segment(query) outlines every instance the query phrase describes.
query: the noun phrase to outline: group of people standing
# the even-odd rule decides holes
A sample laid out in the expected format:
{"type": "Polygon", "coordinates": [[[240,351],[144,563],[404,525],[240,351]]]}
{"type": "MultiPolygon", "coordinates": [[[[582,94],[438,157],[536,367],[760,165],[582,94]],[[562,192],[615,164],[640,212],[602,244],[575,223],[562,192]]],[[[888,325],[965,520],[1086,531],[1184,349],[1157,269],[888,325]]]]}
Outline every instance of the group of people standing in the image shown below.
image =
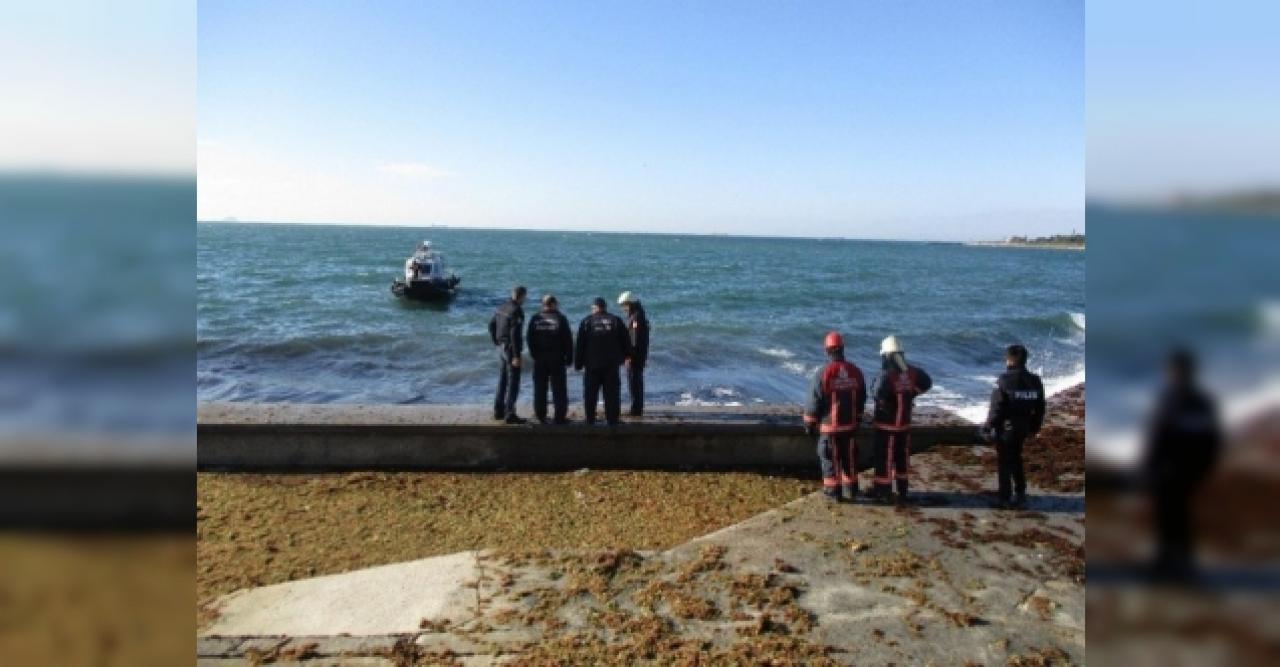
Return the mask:
{"type": "Polygon", "coordinates": [[[597,422],[597,404],[603,393],[605,421],[610,425],[619,424],[621,411],[621,384],[619,368],[626,366],[631,404],[629,414],[638,418],[644,411],[644,372],[649,350],[649,323],[641,301],[630,290],[621,294],[617,300],[627,317],[626,321],[609,312],[607,302],[599,296],[593,300],[590,313],[579,323],[576,340],[567,318],[560,312],[557,298],[549,293],[541,298],[542,309],[530,318],[526,327],[523,305],[528,292],[523,285],[512,289],[510,299],[497,308],[489,324],[490,336],[499,353],[500,373],[494,404],[494,419],[510,424],[527,423],[516,411],[522,368],[522,358],[526,343],[533,361],[534,414],[539,423],[567,424],[567,368],[582,371],[585,420],[589,425],[597,422]],[[552,396],[553,418],[548,421],[547,406],[548,388],[552,396]]]}
{"type": "MultiPolygon", "coordinates": [[[[845,358],[843,338],[838,332],[829,332],[823,343],[829,360],[814,376],[803,417],[807,434],[819,434],[817,447],[825,494],[833,501],[855,502],[858,492],[856,431],[862,423],[868,395],[873,401],[871,417],[874,476],[870,500],[889,503],[895,484],[898,502],[908,502],[912,410],[915,398],[932,388],[932,379],[926,371],[906,361],[905,351],[896,336],[885,337],[880,346],[881,369],[868,393],[862,370],[845,358]]],[[[1005,352],[1006,371],[999,378],[991,396],[987,420],[981,430],[984,439],[996,445],[998,456],[998,492],[1002,506],[1018,507],[1026,505],[1026,483],[1022,460],[1023,443],[1040,431],[1047,410],[1041,378],[1026,369],[1028,353],[1023,345],[1010,345],[1005,352]]]]}
{"type": "MultiPolygon", "coordinates": [[[[590,314],[579,322],[576,338],[554,295],[543,295],[542,308],[525,323],[523,306],[528,290],[517,285],[508,301],[499,306],[489,323],[490,336],[499,353],[500,372],[493,417],[509,424],[527,423],[516,412],[526,342],[533,361],[534,414],[540,423],[567,424],[567,368],[583,371],[584,418],[588,424],[596,424],[598,399],[603,392],[605,422],[619,424],[621,408],[620,367],[627,367],[631,417],[644,414],[644,371],[649,351],[650,325],[642,304],[632,292],[623,292],[616,301],[624,310],[626,320],[608,312],[608,303],[600,296],[593,300],[590,314]],[[553,415],[549,423],[547,409],[548,389],[552,395],[553,415]]],[[[870,498],[878,502],[890,502],[895,485],[899,502],[908,501],[912,411],[915,398],[931,389],[932,377],[920,367],[907,363],[904,349],[896,335],[883,339],[880,349],[881,368],[869,392],[861,369],[846,359],[842,335],[830,331],[823,340],[828,360],[814,375],[803,417],[806,433],[819,436],[817,447],[825,493],[831,500],[853,502],[858,494],[856,431],[863,422],[868,396],[873,400],[871,416],[874,475],[870,498]]],[[[1022,461],[1023,443],[1041,430],[1047,408],[1041,378],[1025,369],[1029,352],[1020,344],[1006,348],[1006,369],[992,393],[987,420],[982,428],[983,438],[996,445],[998,456],[998,488],[1002,505],[1025,506],[1026,484],[1022,461]]]]}

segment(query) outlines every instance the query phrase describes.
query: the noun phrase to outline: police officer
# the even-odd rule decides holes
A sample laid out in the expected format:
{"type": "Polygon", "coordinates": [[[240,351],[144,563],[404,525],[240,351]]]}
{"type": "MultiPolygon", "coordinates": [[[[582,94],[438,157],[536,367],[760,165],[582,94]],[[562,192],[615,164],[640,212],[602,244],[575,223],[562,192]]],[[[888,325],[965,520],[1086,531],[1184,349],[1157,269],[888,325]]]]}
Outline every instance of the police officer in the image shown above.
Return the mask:
{"type": "Polygon", "coordinates": [[[875,476],[874,481],[874,493],[877,501],[888,502],[891,490],[891,481],[896,483],[899,503],[908,501],[909,482],[910,430],[914,398],[928,391],[932,385],[931,377],[922,369],[906,362],[904,349],[896,336],[889,336],[882,341],[880,349],[881,369],[873,385],[874,411],[873,415],[875,476]]]}
{"type": "Polygon", "coordinates": [[[489,324],[489,330],[493,343],[498,349],[500,364],[500,376],[494,403],[494,420],[504,420],[509,424],[524,424],[526,420],[516,415],[516,401],[518,397],[521,374],[521,356],[523,351],[524,315],[522,307],[527,291],[524,286],[515,286],[512,291],[510,299],[497,308],[489,324]]]}
{"type": "Polygon", "coordinates": [[[542,298],[542,310],[530,318],[527,333],[527,340],[534,365],[533,386],[535,415],[540,423],[547,424],[546,396],[549,382],[553,398],[555,424],[566,424],[567,404],[566,369],[573,364],[574,347],[570,324],[565,316],[558,311],[558,302],[555,296],[548,294],[542,298]]]}
{"type": "Polygon", "coordinates": [[[598,297],[593,300],[592,313],[582,320],[578,331],[574,359],[575,369],[584,371],[584,409],[587,424],[594,424],[596,419],[596,407],[599,394],[603,388],[606,421],[610,426],[618,424],[620,413],[620,381],[618,369],[630,354],[630,341],[625,323],[618,317],[607,312],[607,304],[603,298],[598,297]]]}
{"type": "Polygon", "coordinates": [[[631,354],[626,361],[629,392],[631,399],[630,416],[639,417],[643,415],[644,401],[644,371],[649,350],[650,327],[645,310],[639,299],[630,291],[625,291],[618,297],[618,302],[626,314],[631,347],[631,354]]]}
{"type": "Polygon", "coordinates": [[[858,489],[854,434],[861,420],[867,396],[863,374],[858,367],[844,358],[844,341],[838,332],[829,332],[823,341],[829,362],[814,376],[803,417],[807,434],[821,433],[817,449],[822,473],[824,492],[828,499],[835,501],[843,500],[851,502],[855,500],[858,489]]]}
{"type": "Polygon", "coordinates": [[[1026,485],[1022,457],[1022,451],[1025,440],[1036,435],[1042,426],[1046,411],[1045,396],[1041,378],[1025,369],[1029,353],[1023,345],[1013,344],[1006,349],[1006,370],[999,378],[991,396],[988,416],[984,428],[988,438],[996,443],[998,458],[998,487],[1001,507],[1023,507],[1026,503],[1026,485]],[[1016,496],[1011,504],[1011,487],[1016,496]]]}
{"type": "Polygon", "coordinates": [[[1187,578],[1194,573],[1194,541],[1191,506],[1196,492],[1215,467],[1222,447],[1222,432],[1215,400],[1197,384],[1194,356],[1187,350],[1176,350],[1167,361],[1167,383],[1160,394],[1150,427],[1145,467],[1150,479],[1158,541],[1153,573],[1161,577],[1174,580],[1187,578]]]}

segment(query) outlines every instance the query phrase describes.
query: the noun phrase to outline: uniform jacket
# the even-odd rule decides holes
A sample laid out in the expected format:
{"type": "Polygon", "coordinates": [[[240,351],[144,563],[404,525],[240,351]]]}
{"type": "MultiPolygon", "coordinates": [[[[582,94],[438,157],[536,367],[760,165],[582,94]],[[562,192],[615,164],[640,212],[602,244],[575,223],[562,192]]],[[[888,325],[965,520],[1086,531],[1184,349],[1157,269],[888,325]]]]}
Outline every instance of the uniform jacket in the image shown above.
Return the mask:
{"type": "Polygon", "coordinates": [[[574,353],[573,335],[567,318],[558,311],[543,310],[530,317],[526,338],[531,355],[536,363],[545,364],[561,364],[568,366],[572,365],[574,353]]]}
{"type": "Polygon", "coordinates": [[[866,387],[863,374],[857,366],[842,359],[831,361],[816,373],[813,380],[804,414],[805,423],[819,423],[821,433],[846,433],[855,431],[862,417],[867,397],[866,387]]]}
{"type": "Polygon", "coordinates": [[[581,321],[577,336],[574,360],[575,368],[603,369],[616,368],[630,355],[630,340],[625,323],[617,316],[607,312],[591,314],[581,321]]]}
{"type": "Polygon", "coordinates": [[[646,363],[649,351],[650,327],[645,310],[641,304],[637,302],[633,306],[633,310],[628,316],[628,329],[631,347],[631,353],[630,357],[633,365],[642,366],[646,363]]]}
{"type": "Polygon", "coordinates": [[[1040,377],[1022,367],[1014,367],[1006,370],[999,378],[991,396],[986,428],[997,434],[1010,433],[1017,436],[1033,435],[1039,431],[1045,418],[1046,404],[1044,389],[1040,377]]]}
{"type": "Polygon", "coordinates": [[[524,317],[522,306],[512,299],[506,302],[497,308],[489,324],[489,332],[494,345],[500,346],[506,356],[513,358],[523,353],[524,317]]]}
{"type": "Polygon", "coordinates": [[[909,364],[905,372],[895,366],[883,369],[877,377],[873,385],[872,396],[874,401],[873,424],[876,429],[901,432],[910,430],[914,398],[928,391],[932,386],[932,379],[924,370],[909,364]]]}
{"type": "Polygon", "coordinates": [[[1169,387],[1161,393],[1151,425],[1145,466],[1153,481],[1158,485],[1177,487],[1195,484],[1210,472],[1217,460],[1221,447],[1222,434],[1215,404],[1209,397],[1194,387],[1169,387]]]}

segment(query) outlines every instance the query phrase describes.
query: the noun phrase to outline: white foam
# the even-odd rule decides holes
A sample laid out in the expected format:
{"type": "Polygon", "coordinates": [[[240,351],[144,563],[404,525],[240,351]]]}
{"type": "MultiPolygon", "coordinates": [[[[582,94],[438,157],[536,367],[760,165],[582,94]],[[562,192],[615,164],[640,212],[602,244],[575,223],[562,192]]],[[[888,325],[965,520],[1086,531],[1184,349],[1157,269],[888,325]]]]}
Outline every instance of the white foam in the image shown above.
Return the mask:
{"type": "Polygon", "coordinates": [[[787,361],[782,364],[783,369],[796,374],[803,375],[807,374],[805,365],[799,362],[787,361]]]}
{"type": "Polygon", "coordinates": [[[1075,326],[1082,330],[1086,330],[1086,317],[1085,313],[1077,312],[1071,312],[1070,316],[1075,326]]]}
{"type": "Polygon", "coordinates": [[[760,348],[758,351],[768,356],[783,359],[791,359],[795,357],[796,354],[784,348],[760,348]]]}

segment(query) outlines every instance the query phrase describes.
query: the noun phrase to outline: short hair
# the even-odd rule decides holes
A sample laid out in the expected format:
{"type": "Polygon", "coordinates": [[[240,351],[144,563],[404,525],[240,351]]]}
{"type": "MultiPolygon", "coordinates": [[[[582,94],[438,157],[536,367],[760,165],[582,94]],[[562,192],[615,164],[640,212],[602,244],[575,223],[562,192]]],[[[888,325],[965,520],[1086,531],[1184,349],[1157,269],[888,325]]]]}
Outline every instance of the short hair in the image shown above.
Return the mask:
{"type": "Polygon", "coordinates": [[[513,298],[518,299],[523,297],[527,294],[527,290],[525,286],[521,285],[516,285],[512,290],[512,294],[513,298]]]}
{"type": "Polygon", "coordinates": [[[545,306],[553,305],[558,303],[557,297],[552,294],[547,294],[542,297],[541,303],[545,306]]]}
{"type": "Polygon", "coordinates": [[[599,308],[603,311],[607,311],[607,302],[601,297],[597,297],[592,301],[592,305],[599,308]]]}
{"type": "Polygon", "coordinates": [[[1007,347],[1005,354],[1007,359],[1024,365],[1028,360],[1029,354],[1026,348],[1020,344],[1012,344],[1007,347]]]}

